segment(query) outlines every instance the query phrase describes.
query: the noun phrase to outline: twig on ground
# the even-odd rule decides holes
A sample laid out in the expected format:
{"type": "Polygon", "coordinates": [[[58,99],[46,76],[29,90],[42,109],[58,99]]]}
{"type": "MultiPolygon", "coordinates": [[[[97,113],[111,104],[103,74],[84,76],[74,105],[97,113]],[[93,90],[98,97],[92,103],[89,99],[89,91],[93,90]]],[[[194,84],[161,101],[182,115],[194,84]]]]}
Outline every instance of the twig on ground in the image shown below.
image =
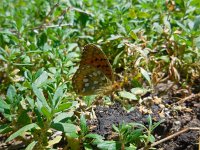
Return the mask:
{"type": "Polygon", "coordinates": [[[188,100],[191,100],[195,97],[200,97],[200,93],[196,93],[198,94],[192,94],[184,98],[177,102],[177,104],[179,104],[183,103],[188,100]]]}
{"type": "Polygon", "coordinates": [[[190,128],[186,128],[171,135],[163,139],[152,144],[151,145],[152,147],[157,145],[161,143],[171,139],[181,134],[190,130],[199,130],[200,132],[200,128],[196,127],[188,127],[190,128]]]}
{"type": "MultiPolygon", "coordinates": [[[[181,134],[190,130],[199,130],[200,132],[200,128],[198,127],[187,127],[189,128],[182,129],[182,130],[175,133],[167,137],[156,142],[155,142],[149,146],[148,145],[149,149],[151,147],[153,147],[164,142],[169,140],[181,134]]],[[[145,150],[145,148],[140,148],[142,149],[138,149],[141,150],[145,150]]]]}

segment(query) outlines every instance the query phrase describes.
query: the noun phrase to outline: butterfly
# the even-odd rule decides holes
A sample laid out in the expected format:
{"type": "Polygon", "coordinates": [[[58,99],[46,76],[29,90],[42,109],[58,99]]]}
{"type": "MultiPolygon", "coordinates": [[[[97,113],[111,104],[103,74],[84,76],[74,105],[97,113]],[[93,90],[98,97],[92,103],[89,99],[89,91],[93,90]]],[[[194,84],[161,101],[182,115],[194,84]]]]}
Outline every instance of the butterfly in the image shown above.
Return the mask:
{"type": "Polygon", "coordinates": [[[93,44],[89,44],[85,46],[84,47],[79,67],[75,73],[72,79],[72,85],[76,93],[76,94],[84,96],[91,95],[109,94],[117,88],[118,88],[118,84],[114,81],[114,76],[111,65],[108,59],[104,53],[100,48],[93,44]]]}

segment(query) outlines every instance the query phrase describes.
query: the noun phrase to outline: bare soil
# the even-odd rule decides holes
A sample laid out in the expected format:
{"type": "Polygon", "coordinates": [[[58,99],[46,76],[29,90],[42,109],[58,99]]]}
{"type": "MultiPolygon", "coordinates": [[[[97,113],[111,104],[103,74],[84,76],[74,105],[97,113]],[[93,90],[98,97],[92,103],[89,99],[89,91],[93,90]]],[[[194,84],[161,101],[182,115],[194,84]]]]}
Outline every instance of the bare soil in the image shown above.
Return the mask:
{"type": "Polygon", "coordinates": [[[91,132],[99,134],[103,136],[108,140],[116,138],[113,134],[112,124],[118,125],[123,123],[136,122],[148,125],[147,124],[147,116],[150,114],[152,117],[154,122],[158,122],[162,119],[166,120],[158,126],[154,131],[154,136],[156,137],[156,141],[158,141],[167,138],[162,142],[153,146],[157,149],[168,150],[198,150],[198,145],[200,136],[200,132],[197,130],[192,130],[194,129],[200,128],[200,90],[199,83],[195,84],[188,89],[182,89],[179,85],[174,85],[170,82],[169,82],[165,84],[160,84],[155,87],[156,92],[148,94],[147,93],[148,97],[143,97],[144,100],[142,104],[136,105],[134,110],[130,112],[125,111],[125,110],[120,103],[115,103],[109,107],[99,106],[96,107],[95,111],[97,119],[91,121],[88,123],[94,127],[91,132]]]}

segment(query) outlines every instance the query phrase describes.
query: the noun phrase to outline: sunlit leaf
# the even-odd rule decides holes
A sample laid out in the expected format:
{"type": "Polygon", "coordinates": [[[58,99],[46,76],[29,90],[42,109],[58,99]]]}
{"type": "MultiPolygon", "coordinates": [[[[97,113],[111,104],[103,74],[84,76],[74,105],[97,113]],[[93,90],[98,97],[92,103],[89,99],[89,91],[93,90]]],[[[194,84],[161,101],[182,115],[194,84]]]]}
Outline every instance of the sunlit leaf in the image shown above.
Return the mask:
{"type": "Polygon", "coordinates": [[[59,103],[59,99],[63,96],[63,86],[59,86],[61,87],[58,87],[53,97],[52,102],[54,107],[56,108],[59,103]]]}
{"type": "Polygon", "coordinates": [[[37,144],[37,141],[34,141],[32,142],[27,146],[25,150],[33,150],[35,145],[37,144]]]}
{"type": "Polygon", "coordinates": [[[111,35],[111,37],[106,40],[110,41],[122,38],[124,36],[118,35],[111,35]]]}
{"type": "Polygon", "coordinates": [[[0,109],[10,109],[10,105],[5,102],[4,100],[0,98],[0,109]]]}
{"type": "Polygon", "coordinates": [[[138,100],[136,96],[132,93],[125,91],[122,91],[118,92],[121,97],[133,100],[138,100]]]}
{"type": "Polygon", "coordinates": [[[161,34],[163,32],[163,28],[157,23],[154,23],[153,25],[153,29],[157,32],[161,34]]]}
{"type": "Polygon", "coordinates": [[[200,37],[198,37],[194,39],[194,42],[195,46],[199,48],[200,50],[200,37]]]}
{"type": "Polygon", "coordinates": [[[35,80],[34,84],[39,87],[42,83],[46,82],[46,81],[48,77],[48,75],[46,71],[45,71],[35,80]]]}
{"type": "Polygon", "coordinates": [[[46,107],[42,106],[44,107],[41,107],[41,111],[44,116],[47,117],[48,120],[52,119],[51,118],[51,112],[49,112],[49,111],[46,107]]]}
{"type": "Polygon", "coordinates": [[[50,126],[55,129],[63,132],[68,134],[72,133],[76,133],[77,132],[77,128],[74,124],[66,123],[54,123],[50,126]]]}
{"type": "Polygon", "coordinates": [[[143,76],[149,83],[151,86],[151,80],[148,72],[142,68],[140,68],[141,73],[143,76]]]}
{"type": "Polygon", "coordinates": [[[59,107],[56,109],[55,108],[55,112],[58,112],[63,111],[69,109],[72,105],[72,103],[68,102],[70,103],[63,103],[57,106],[59,107]]]}
{"type": "Polygon", "coordinates": [[[200,16],[197,16],[195,19],[193,29],[195,30],[200,29],[200,16]]]}
{"type": "Polygon", "coordinates": [[[123,51],[121,51],[115,58],[113,62],[113,66],[117,65],[119,61],[121,56],[123,53],[123,51]]]}
{"type": "Polygon", "coordinates": [[[86,120],[84,115],[81,115],[80,122],[81,133],[84,135],[88,132],[88,129],[86,120]]]}
{"type": "Polygon", "coordinates": [[[39,128],[39,126],[37,124],[33,123],[28,125],[27,125],[21,128],[9,136],[9,137],[6,141],[6,142],[10,141],[19,136],[22,136],[24,133],[25,132],[30,130],[34,128],[39,128]]]}
{"type": "Polygon", "coordinates": [[[35,84],[32,84],[33,91],[35,95],[36,95],[38,99],[43,105],[43,106],[48,108],[49,111],[50,109],[50,108],[46,100],[46,98],[45,98],[43,93],[41,89],[37,88],[35,84]]]}
{"type": "Polygon", "coordinates": [[[46,147],[50,147],[49,148],[55,144],[59,143],[61,141],[62,137],[63,136],[57,136],[53,139],[48,141],[48,146],[46,147]]]}
{"type": "Polygon", "coordinates": [[[142,95],[146,93],[148,91],[146,89],[142,88],[132,88],[131,91],[133,94],[138,95],[142,95]]]}
{"type": "Polygon", "coordinates": [[[8,97],[10,102],[13,103],[14,102],[14,98],[16,95],[16,90],[14,86],[10,85],[7,91],[7,97],[8,97]]]}
{"type": "Polygon", "coordinates": [[[114,141],[106,141],[99,143],[97,146],[98,148],[108,150],[117,150],[117,143],[114,141]]]}
{"type": "Polygon", "coordinates": [[[132,30],[131,29],[130,33],[129,33],[134,40],[137,40],[138,38],[134,31],[132,30]]]}
{"type": "Polygon", "coordinates": [[[74,114],[74,112],[64,112],[59,114],[53,119],[54,124],[55,123],[57,123],[64,119],[72,117],[74,114]]]}
{"type": "Polygon", "coordinates": [[[96,134],[89,133],[91,134],[88,134],[84,137],[87,138],[100,139],[101,139],[101,140],[105,138],[100,135],[96,134]]]}
{"type": "Polygon", "coordinates": [[[3,55],[0,55],[0,60],[7,61],[3,55]]]}

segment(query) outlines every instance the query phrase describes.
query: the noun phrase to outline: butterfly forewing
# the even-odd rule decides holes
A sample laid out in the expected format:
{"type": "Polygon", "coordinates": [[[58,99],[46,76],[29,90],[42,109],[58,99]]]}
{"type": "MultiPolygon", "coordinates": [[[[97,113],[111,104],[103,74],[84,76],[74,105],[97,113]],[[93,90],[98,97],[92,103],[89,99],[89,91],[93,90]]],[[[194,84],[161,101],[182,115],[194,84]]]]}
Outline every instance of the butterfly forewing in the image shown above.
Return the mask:
{"type": "Polygon", "coordinates": [[[88,65],[92,66],[97,69],[104,73],[106,77],[112,81],[112,82],[114,81],[114,77],[111,65],[109,62],[109,61],[103,51],[99,48],[93,44],[89,44],[85,46],[83,50],[82,57],[80,63],[80,68],[82,64],[83,65],[88,65]]]}

